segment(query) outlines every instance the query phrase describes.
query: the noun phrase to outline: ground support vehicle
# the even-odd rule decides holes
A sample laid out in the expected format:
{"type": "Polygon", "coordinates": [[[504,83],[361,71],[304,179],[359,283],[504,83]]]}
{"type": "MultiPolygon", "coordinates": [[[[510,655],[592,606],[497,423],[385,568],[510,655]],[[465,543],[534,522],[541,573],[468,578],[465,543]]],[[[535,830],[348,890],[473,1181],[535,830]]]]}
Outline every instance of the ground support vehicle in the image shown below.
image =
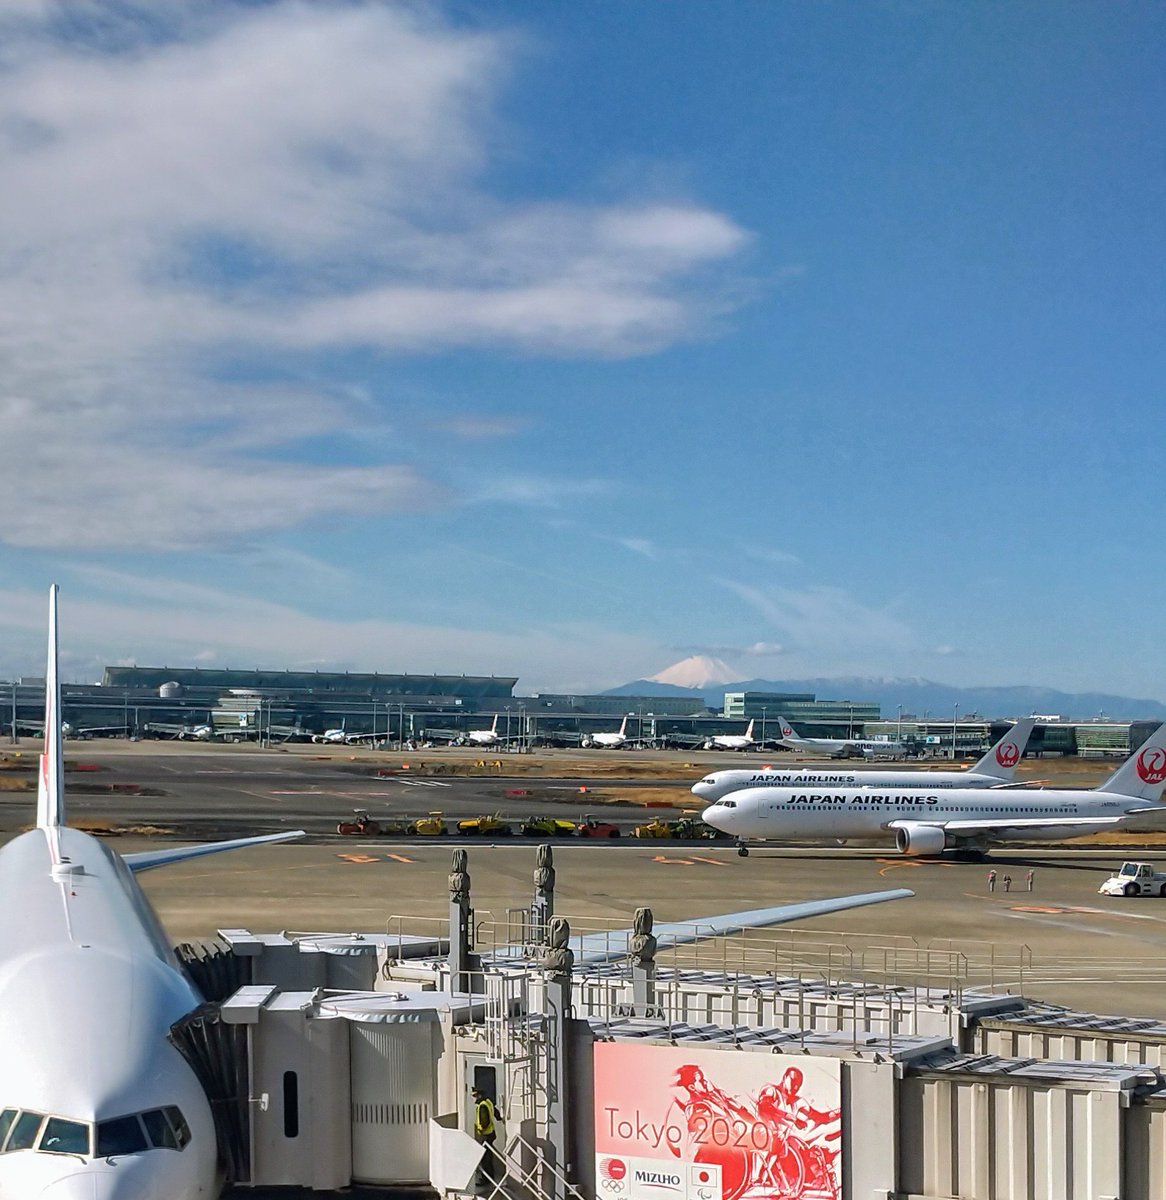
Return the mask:
{"type": "Polygon", "coordinates": [[[1104,881],[1098,890],[1100,894],[1112,896],[1127,896],[1150,895],[1166,897],[1166,873],[1156,871],[1153,864],[1144,862],[1124,862],[1119,871],[1104,881]]]}
{"type": "Polygon", "coordinates": [[[681,818],[669,823],[672,836],[679,839],[694,840],[713,840],[728,836],[717,830],[694,818],[681,818]]]}
{"type": "Polygon", "coordinates": [[[569,837],[574,835],[576,830],[575,824],[568,820],[549,817],[531,817],[524,822],[521,828],[522,836],[539,837],[569,837]]]}
{"type": "Polygon", "coordinates": [[[413,821],[413,832],[419,836],[429,836],[436,837],[443,836],[448,832],[442,811],[433,811],[426,816],[413,821]]]}
{"type": "Polygon", "coordinates": [[[576,835],[581,838],[604,838],[611,839],[620,837],[620,831],[617,826],[610,822],[597,819],[591,815],[587,815],[576,825],[576,835]]]}
{"type": "Polygon", "coordinates": [[[673,836],[669,822],[657,818],[647,823],[636,826],[633,831],[632,836],[641,839],[665,839],[673,836]]]}
{"type": "Polygon", "coordinates": [[[338,833],[344,835],[373,837],[382,835],[382,827],[380,823],[370,817],[368,813],[358,809],[351,820],[339,822],[336,828],[338,833]]]}
{"type": "Polygon", "coordinates": [[[464,836],[495,836],[500,837],[511,836],[513,832],[512,827],[501,819],[500,815],[494,814],[465,819],[457,822],[457,834],[464,836]]]}

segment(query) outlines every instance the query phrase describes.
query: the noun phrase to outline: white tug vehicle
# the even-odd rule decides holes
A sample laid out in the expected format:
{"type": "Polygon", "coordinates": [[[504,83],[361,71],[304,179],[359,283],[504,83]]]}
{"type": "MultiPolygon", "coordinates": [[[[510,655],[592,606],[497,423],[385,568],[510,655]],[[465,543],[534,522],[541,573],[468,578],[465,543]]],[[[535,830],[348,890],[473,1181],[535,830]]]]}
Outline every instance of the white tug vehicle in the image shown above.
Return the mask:
{"type": "Polygon", "coordinates": [[[1156,870],[1153,864],[1145,862],[1125,862],[1117,872],[1104,881],[1098,890],[1100,894],[1112,896],[1128,896],[1149,895],[1166,897],[1166,874],[1156,870]]]}

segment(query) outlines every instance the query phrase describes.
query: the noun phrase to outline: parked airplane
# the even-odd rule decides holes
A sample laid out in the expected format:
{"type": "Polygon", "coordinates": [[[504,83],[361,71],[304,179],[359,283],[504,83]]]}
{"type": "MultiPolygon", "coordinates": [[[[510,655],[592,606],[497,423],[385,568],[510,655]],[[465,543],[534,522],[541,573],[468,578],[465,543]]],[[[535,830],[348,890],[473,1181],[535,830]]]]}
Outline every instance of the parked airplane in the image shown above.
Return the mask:
{"type": "Polygon", "coordinates": [[[207,741],[214,740],[215,734],[213,726],[207,722],[196,725],[179,725],[174,723],[156,722],[149,722],[144,726],[144,730],[147,734],[173,738],[177,740],[190,740],[207,741]]]}
{"type": "Polygon", "coordinates": [[[585,735],[580,743],[583,748],[595,748],[610,749],[623,748],[628,742],[626,731],[628,718],[625,714],[618,732],[596,732],[585,735]]]}
{"type": "Polygon", "coordinates": [[[748,727],[743,735],[716,735],[706,740],[704,746],[705,750],[722,749],[744,751],[759,745],[753,738],[754,721],[750,720],[748,727]]]}
{"type": "Polygon", "coordinates": [[[1150,811],[1164,811],[1159,803],[1166,783],[1166,722],[1107,780],[1094,790],[1028,787],[927,789],[842,788],[831,791],[792,787],[761,787],[732,792],[704,810],[702,818],[713,827],[737,837],[740,855],[748,854],[744,839],[830,839],[873,838],[890,833],[900,854],[933,855],[948,849],[983,851],[989,844],[1013,840],[1061,840],[1126,824],[1131,817],[1150,811]]]}
{"type": "Polygon", "coordinates": [[[822,754],[837,758],[855,756],[900,758],[907,756],[908,748],[904,743],[897,741],[857,738],[833,739],[804,737],[798,734],[784,717],[778,716],[780,733],[779,744],[789,749],[822,754]]]}
{"type": "Polygon", "coordinates": [[[982,758],[967,770],[930,770],[924,767],[895,770],[838,770],[806,768],[748,770],[730,769],[712,772],[690,788],[694,794],[709,802],[745,788],[771,787],[844,788],[867,786],[885,788],[917,787],[921,788],[988,787],[1009,786],[1024,752],[1035,722],[1035,718],[1024,718],[1016,723],[982,758]]]}
{"type": "Polygon", "coordinates": [[[57,646],[57,587],[50,590],[45,739],[39,775],[36,828],[0,848],[0,911],[19,918],[0,922],[0,1158],[0,1198],[8,1200],[210,1200],[220,1193],[215,1132],[209,1102],[192,1068],[167,1038],[172,1024],[200,1005],[202,999],[181,969],[156,916],[132,873],[219,851],[302,836],[303,831],[119,856],[96,838],[66,826],[57,646]]]}

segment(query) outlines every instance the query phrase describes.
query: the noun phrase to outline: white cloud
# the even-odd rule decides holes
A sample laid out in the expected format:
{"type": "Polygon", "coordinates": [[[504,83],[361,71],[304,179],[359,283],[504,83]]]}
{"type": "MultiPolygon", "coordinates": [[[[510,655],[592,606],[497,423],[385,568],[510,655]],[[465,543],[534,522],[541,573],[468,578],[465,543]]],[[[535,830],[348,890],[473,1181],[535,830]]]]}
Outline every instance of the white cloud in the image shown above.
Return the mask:
{"type": "MultiPolygon", "coordinates": [[[[337,444],[369,423],[368,403],[346,386],[295,387],[237,381],[316,373],[304,363],[316,351],[426,352],[453,346],[550,354],[611,356],[647,352],[696,333],[730,302],[710,272],[749,242],[731,219],[693,204],[498,202],[478,182],[507,133],[493,115],[493,101],[521,50],[518,37],[452,28],[431,11],[386,4],[134,4],[95,1],[71,11],[27,2],[0,15],[0,169],[5,181],[0,217],[0,421],[7,455],[0,504],[7,515],[0,537],[18,544],[166,550],[229,541],[326,515],[406,512],[437,499],[423,463],[348,466],[337,444]],[[328,467],[297,443],[332,441],[328,467]]],[[[488,421],[449,430],[463,437],[493,436],[488,421]]],[[[502,480],[496,490],[505,499],[523,490],[502,480]]]]}
{"type": "Polygon", "coordinates": [[[718,582],[785,635],[790,648],[802,654],[816,653],[829,660],[840,653],[877,655],[906,652],[915,647],[916,639],[908,626],[887,610],[868,607],[839,587],[817,586],[801,590],[785,588],[763,588],[723,578],[718,582]]]}
{"type": "MultiPolygon", "coordinates": [[[[284,603],[215,588],[107,570],[79,571],[87,586],[65,590],[60,604],[65,668],[73,678],[94,679],[105,663],[130,662],[142,665],[180,665],[191,662],[206,666],[435,673],[512,674],[520,677],[520,694],[543,690],[591,690],[612,685],[604,673],[614,664],[629,663],[632,675],[660,658],[660,646],[592,626],[546,622],[514,634],[374,619],[345,621],[312,616],[284,603]],[[103,590],[116,599],[102,599],[103,590]]],[[[13,655],[13,645],[25,645],[25,669],[38,669],[43,659],[44,595],[10,589],[0,591],[0,626],[27,636],[8,639],[7,654],[13,655]]]]}
{"type": "Polygon", "coordinates": [[[621,546],[631,552],[654,561],[660,557],[660,551],[656,544],[649,539],[632,537],[618,537],[613,539],[621,546]]]}

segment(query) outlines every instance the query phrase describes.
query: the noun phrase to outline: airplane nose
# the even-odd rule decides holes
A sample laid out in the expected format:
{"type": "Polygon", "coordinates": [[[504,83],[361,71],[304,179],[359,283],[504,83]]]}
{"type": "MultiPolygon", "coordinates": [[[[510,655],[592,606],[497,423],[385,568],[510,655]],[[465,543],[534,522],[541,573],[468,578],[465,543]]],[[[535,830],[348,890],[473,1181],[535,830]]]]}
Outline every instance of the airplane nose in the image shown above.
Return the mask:
{"type": "Polygon", "coordinates": [[[703,821],[714,828],[725,831],[724,819],[726,814],[722,807],[715,805],[711,805],[703,810],[701,816],[703,821]]]}
{"type": "Polygon", "coordinates": [[[140,1172],[131,1172],[106,1169],[78,1171],[46,1186],[40,1193],[42,1200],[154,1200],[155,1195],[160,1199],[163,1193],[154,1193],[148,1187],[140,1172]]]}

